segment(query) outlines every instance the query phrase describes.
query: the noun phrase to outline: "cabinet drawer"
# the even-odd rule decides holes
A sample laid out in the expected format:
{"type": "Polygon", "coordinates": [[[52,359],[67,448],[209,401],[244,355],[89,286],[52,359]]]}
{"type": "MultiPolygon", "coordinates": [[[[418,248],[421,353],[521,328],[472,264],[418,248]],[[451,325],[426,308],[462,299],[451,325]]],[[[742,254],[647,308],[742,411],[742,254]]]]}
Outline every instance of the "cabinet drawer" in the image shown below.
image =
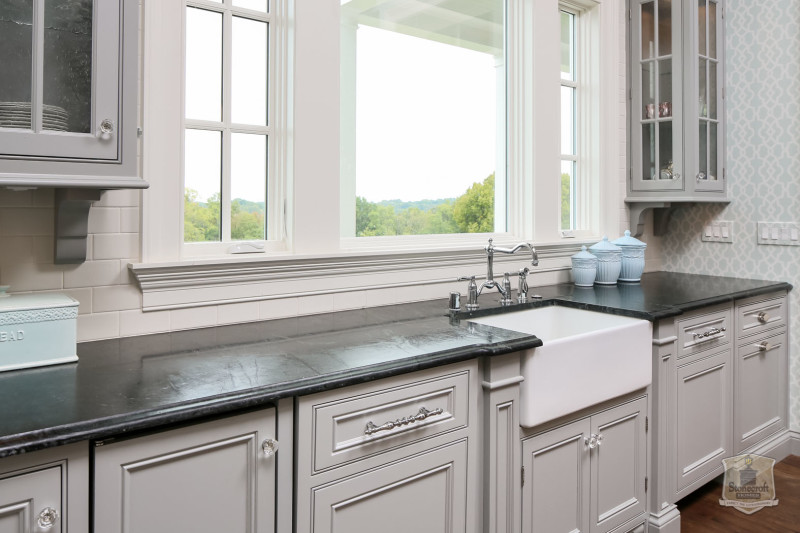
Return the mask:
{"type": "Polygon", "coordinates": [[[48,468],[15,476],[0,480],[0,531],[42,531],[46,529],[51,533],[58,533],[62,531],[62,466],[54,466],[48,468]]]}
{"type": "Polygon", "coordinates": [[[683,319],[678,322],[678,358],[684,357],[722,346],[729,343],[732,332],[731,309],[726,309],[712,313],[699,315],[683,319]]]}
{"type": "MultiPolygon", "coordinates": [[[[312,456],[311,474],[344,464],[406,444],[467,427],[469,419],[470,368],[455,372],[423,379],[404,376],[400,379],[383,380],[348,389],[345,397],[342,390],[327,392],[299,399],[299,421],[311,435],[308,452],[312,456]]],[[[302,439],[299,454],[304,454],[302,439]]]]}
{"type": "Polygon", "coordinates": [[[737,330],[737,338],[753,335],[785,325],[787,314],[785,297],[780,297],[737,306],[738,325],[737,330]]]}

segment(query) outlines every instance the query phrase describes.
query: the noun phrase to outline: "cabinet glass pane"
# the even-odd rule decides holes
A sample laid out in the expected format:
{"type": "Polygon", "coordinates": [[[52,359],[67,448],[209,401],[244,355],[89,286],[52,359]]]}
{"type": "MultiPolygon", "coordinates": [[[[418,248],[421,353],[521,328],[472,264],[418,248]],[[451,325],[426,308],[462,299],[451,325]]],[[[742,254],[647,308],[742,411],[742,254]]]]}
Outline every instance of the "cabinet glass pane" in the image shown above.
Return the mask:
{"type": "Polygon", "coordinates": [[[641,40],[642,50],[641,55],[643,59],[653,58],[655,55],[654,45],[655,39],[655,29],[654,2],[646,2],[641,5],[641,40]]]}
{"type": "Polygon", "coordinates": [[[32,22],[33,0],[9,0],[0,3],[0,50],[2,50],[2,60],[0,64],[0,128],[10,128],[31,129],[32,61],[32,22]]]}
{"type": "Polygon", "coordinates": [[[642,119],[652,119],[656,117],[655,94],[655,62],[651,61],[647,61],[642,64],[642,86],[641,88],[643,111],[642,119]]]}
{"type": "Polygon", "coordinates": [[[698,53],[703,56],[707,55],[706,38],[706,0],[698,0],[698,53]]]}
{"type": "Polygon", "coordinates": [[[672,51],[672,23],[671,19],[672,9],[672,4],[671,0],[658,0],[658,52],[659,56],[671,55],[672,51]]]}
{"type": "Polygon", "coordinates": [[[712,1],[708,5],[709,12],[708,21],[708,43],[709,51],[708,55],[710,58],[717,59],[717,3],[712,1]]]}
{"type": "Polygon", "coordinates": [[[699,170],[698,179],[708,179],[708,168],[707,162],[708,158],[707,153],[707,121],[701,119],[699,126],[699,170]]]}
{"type": "Polygon", "coordinates": [[[218,131],[187,129],[185,133],[185,167],[184,242],[220,241],[220,219],[222,134],[218,131]]]}
{"type": "Polygon", "coordinates": [[[262,12],[267,12],[267,0],[233,0],[233,7],[239,7],[254,10],[262,12]]]}
{"type": "Polygon", "coordinates": [[[708,179],[713,180],[718,180],[717,157],[717,123],[709,122],[709,150],[708,179]]]}
{"type": "Polygon", "coordinates": [[[709,61],[708,94],[708,116],[713,119],[717,119],[717,63],[709,61]]]}
{"type": "Polygon", "coordinates": [[[699,103],[698,112],[701,117],[708,117],[707,84],[707,60],[701,58],[699,61],[698,73],[699,91],[698,98],[699,96],[699,103]]]}
{"type": "Polygon", "coordinates": [[[642,179],[647,180],[655,179],[655,123],[642,124],[642,179]]]}
{"type": "Polygon", "coordinates": [[[659,148],[658,153],[659,175],[659,179],[673,179],[673,154],[672,131],[672,121],[664,121],[658,123],[659,131],[659,148]]]}
{"type": "Polygon", "coordinates": [[[231,120],[235,123],[259,125],[267,125],[267,23],[240,17],[232,17],[232,82],[231,105],[231,120]]]}
{"type": "Polygon", "coordinates": [[[43,129],[50,130],[86,133],[91,132],[92,108],[93,23],[93,0],[45,0],[44,5],[43,117],[43,129]]]}
{"type": "Polygon", "coordinates": [[[263,135],[236,133],[231,133],[231,240],[261,240],[265,238],[267,163],[267,137],[263,135]]]}
{"type": "Polygon", "coordinates": [[[222,14],[192,7],[186,7],[186,52],[185,57],[186,67],[185,113],[187,119],[220,121],[222,117],[222,14]]]}
{"type": "Polygon", "coordinates": [[[659,116],[671,116],[671,111],[669,114],[665,114],[660,110],[668,108],[671,109],[672,95],[672,59],[663,59],[658,61],[659,73],[658,101],[659,103],[659,116]]]}

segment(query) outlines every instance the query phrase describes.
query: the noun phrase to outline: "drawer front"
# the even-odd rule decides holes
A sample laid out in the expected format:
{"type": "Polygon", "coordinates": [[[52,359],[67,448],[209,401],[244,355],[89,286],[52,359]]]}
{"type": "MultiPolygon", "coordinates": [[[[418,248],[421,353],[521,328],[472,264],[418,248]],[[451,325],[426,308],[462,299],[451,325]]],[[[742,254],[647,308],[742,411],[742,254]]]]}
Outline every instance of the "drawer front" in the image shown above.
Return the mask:
{"type": "Polygon", "coordinates": [[[739,453],[769,436],[785,428],[787,424],[787,384],[788,368],[786,338],[786,333],[782,331],[775,334],[750,338],[747,342],[738,346],[735,364],[734,407],[734,453],[739,453]]]}
{"type": "MultiPolygon", "coordinates": [[[[469,402],[470,369],[427,379],[410,379],[405,375],[402,380],[383,380],[359,387],[323,393],[300,399],[299,418],[301,424],[310,424],[312,455],[311,474],[354,461],[406,444],[467,427],[469,419],[469,406],[475,402],[469,402]]],[[[300,441],[302,455],[304,444],[300,441]]]]}
{"type": "Polygon", "coordinates": [[[716,348],[728,344],[733,333],[731,318],[732,314],[730,308],[712,313],[700,315],[678,321],[678,358],[686,357],[697,353],[716,348]]]}
{"type": "MultiPolygon", "coordinates": [[[[30,532],[46,530],[50,533],[59,533],[63,530],[62,481],[62,469],[60,465],[0,480],[0,531],[30,532]]],[[[79,494],[76,498],[83,497],[79,494]]]]}
{"type": "Polygon", "coordinates": [[[739,338],[756,334],[779,327],[785,326],[787,318],[786,297],[780,297],[737,306],[738,326],[737,337],[739,338]]]}

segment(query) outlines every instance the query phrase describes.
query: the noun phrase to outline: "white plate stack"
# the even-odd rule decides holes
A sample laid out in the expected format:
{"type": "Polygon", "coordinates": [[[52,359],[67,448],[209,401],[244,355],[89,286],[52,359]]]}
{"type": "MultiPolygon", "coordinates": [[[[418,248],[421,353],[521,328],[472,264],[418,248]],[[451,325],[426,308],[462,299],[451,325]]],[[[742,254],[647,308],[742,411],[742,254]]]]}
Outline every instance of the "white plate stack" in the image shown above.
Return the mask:
{"type": "MultiPolygon", "coordinates": [[[[0,128],[32,129],[31,112],[31,102],[0,102],[0,128]]],[[[69,113],[61,107],[45,104],[43,107],[43,114],[42,121],[43,129],[51,131],[68,131],[68,125],[69,113]]]]}

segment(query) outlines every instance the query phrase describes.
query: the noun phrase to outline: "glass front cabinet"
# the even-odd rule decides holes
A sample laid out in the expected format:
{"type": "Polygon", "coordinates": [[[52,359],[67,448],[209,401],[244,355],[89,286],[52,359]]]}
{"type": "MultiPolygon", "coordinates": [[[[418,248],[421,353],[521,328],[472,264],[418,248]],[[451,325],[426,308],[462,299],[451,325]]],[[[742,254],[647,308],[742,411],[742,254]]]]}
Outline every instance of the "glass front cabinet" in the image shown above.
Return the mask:
{"type": "Polygon", "coordinates": [[[0,186],[20,187],[31,186],[59,187],[140,188],[147,185],[138,177],[137,160],[138,0],[8,0],[0,3],[0,49],[3,59],[0,63],[0,186]]]}
{"type": "Polygon", "coordinates": [[[664,206],[651,203],[650,207],[668,207],[668,202],[727,201],[727,188],[725,178],[724,115],[724,0],[629,0],[629,26],[628,30],[630,102],[628,131],[629,139],[629,181],[627,202],[632,205],[641,202],[665,202],[664,206]]]}

